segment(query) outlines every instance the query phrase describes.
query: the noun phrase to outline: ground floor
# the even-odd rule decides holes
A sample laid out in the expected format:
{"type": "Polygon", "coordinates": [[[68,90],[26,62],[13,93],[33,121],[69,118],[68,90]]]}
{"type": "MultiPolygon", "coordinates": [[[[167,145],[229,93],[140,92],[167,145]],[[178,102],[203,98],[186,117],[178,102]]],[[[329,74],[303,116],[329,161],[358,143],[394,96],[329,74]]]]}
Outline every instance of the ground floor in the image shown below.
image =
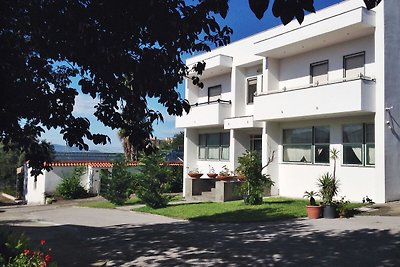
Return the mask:
{"type": "Polygon", "coordinates": [[[399,266],[398,247],[400,240],[400,232],[399,217],[377,216],[361,216],[348,219],[322,219],[316,220],[298,219],[246,224],[230,223],[223,224],[191,222],[129,211],[87,208],[58,204],[45,206],[0,207],[0,231],[24,232],[35,245],[41,240],[46,240],[46,245],[52,248],[52,256],[59,266],[98,266],[107,262],[107,266],[166,266],[189,265],[269,266],[282,265],[311,266],[346,266],[350,263],[355,266],[379,266],[383,263],[388,266],[399,266]]]}
{"type": "Polygon", "coordinates": [[[367,197],[378,203],[400,199],[400,172],[394,173],[389,171],[385,162],[392,155],[400,152],[393,147],[385,147],[385,126],[377,121],[374,114],[364,115],[310,119],[305,118],[277,121],[270,121],[258,122],[258,127],[249,128],[237,126],[227,129],[222,126],[218,127],[186,128],[185,133],[185,156],[184,161],[186,172],[195,169],[204,174],[202,178],[207,178],[206,173],[213,171],[217,172],[229,170],[233,175],[238,165],[238,158],[247,150],[255,150],[260,152],[264,164],[273,159],[271,163],[265,170],[275,183],[271,190],[271,194],[292,197],[302,197],[305,191],[318,191],[317,179],[326,172],[335,173],[340,183],[338,198],[343,197],[352,201],[360,202],[367,197]],[[337,150],[337,159],[332,158],[331,150],[337,150]]]}

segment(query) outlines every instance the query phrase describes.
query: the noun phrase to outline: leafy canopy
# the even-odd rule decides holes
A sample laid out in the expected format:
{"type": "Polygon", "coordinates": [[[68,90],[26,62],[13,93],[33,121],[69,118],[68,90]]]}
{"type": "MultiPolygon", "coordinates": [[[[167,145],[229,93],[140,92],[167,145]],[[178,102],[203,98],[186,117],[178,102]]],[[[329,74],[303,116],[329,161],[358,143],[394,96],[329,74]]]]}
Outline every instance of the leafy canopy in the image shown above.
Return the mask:
{"type": "MultiPolygon", "coordinates": [[[[45,129],[58,128],[66,143],[87,150],[89,140],[96,144],[105,144],[111,140],[104,134],[91,132],[88,118],[78,116],[73,112],[77,91],[71,83],[78,81],[82,93],[98,99],[94,114],[99,121],[113,129],[122,129],[132,145],[139,149],[150,147],[148,142],[154,122],[163,121],[161,113],[148,107],[147,102],[148,98],[157,98],[170,115],[179,115],[190,110],[190,105],[176,90],[177,85],[183,82],[189,71],[182,59],[182,55],[211,50],[212,46],[221,46],[229,43],[232,29],[218,24],[214,15],[226,16],[228,11],[228,0],[199,0],[195,1],[173,0],[122,0],[118,1],[92,0],[5,0],[0,2],[0,76],[2,96],[0,100],[0,141],[9,149],[25,151],[35,175],[50,160],[48,144],[40,142],[39,138],[45,129]]],[[[272,7],[274,15],[280,17],[284,25],[296,17],[301,24],[305,11],[314,12],[313,0],[275,0],[272,7]]],[[[262,17],[269,4],[269,0],[249,0],[250,7],[258,18],[262,17]]],[[[205,68],[204,62],[193,67],[199,74],[205,68]]],[[[371,9],[379,1],[364,0],[371,9]]],[[[200,84],[197,78],[192,82],[200,84]]]]}

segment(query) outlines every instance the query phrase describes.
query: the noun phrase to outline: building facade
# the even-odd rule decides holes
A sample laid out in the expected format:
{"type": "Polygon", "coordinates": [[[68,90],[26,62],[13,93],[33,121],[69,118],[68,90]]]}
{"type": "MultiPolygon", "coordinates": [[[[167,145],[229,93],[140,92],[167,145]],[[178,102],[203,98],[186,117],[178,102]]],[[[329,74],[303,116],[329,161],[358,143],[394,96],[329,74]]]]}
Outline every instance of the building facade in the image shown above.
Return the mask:
{"type": "MultiPolygon", "coordinates": [[[[232,170],[236,170],[238,157],[248,150],[260,151],[264,164],[273,153],[275,159],[265,170],[275,182],[270,194],[292,197],[303,197],[304,191],[317,190],[317,178],[327,172],[333,172],[334,162],[330,156],[330,150],[334,148],[340,152],[336,165],[336,174],[340,181],[339,195],[354,201],[361,201],[366,195],[377,203],[400,199],[400,41],[400,5],[397,0],[384,0],[374,10],[367,10],[362,0],[347,0],[306,16],[301,26],[294,22],[284,26],[279,26],[186,60],[189,67],[198,62],[206,62],[206,68],[200,78],[204,84],[203,90],[190,82],[186,81],[185,96],[192,105],[191,112],[176,119],[176,126],[185,129],[184,170],[197,169],[206,174],[211,167],[218,172],[225,166],[232,170]]],[[[184,176],[184,188],[188,178],[184,176]]]]}

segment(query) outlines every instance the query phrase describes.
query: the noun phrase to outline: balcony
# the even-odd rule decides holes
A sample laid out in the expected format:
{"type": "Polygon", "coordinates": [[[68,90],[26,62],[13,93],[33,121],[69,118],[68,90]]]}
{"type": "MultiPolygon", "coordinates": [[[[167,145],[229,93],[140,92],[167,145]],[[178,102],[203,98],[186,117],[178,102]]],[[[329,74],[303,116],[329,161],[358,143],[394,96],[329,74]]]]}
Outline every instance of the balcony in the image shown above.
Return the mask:
{"type": "Polygon", "coordinates": [[[220,126],[224,125],[224,119],[231,116],[231,101],[218,100],[210,102],[202,103],[193,104],[189,113],[180,117],[176,117],[176,127],[181,128],[199,127],[220,126]]]}
{"type": "Polygon", "coordinates": [[[255,128],[261,128],[263,127],[261,122],[254,121],[254,120],[253,116],[241,116],[243,117],[238,117],[228,118],[224,120],[224,129],[236,129],[255,128]]]}
{"type": "Polygon", "coordinates": [[[333,117],[351,115],[361,115],[375,112],[375,80],[360,78],[356,80],[331,82],[327,84],[314,87],[308,87],[284,91],[278,91],[256,96],[254,102],[254,120],[285,120],[299,118],[303,119],[333,117]]]}
{"type": "MultiPolygon", "coordinates": [[[[206,64],[205,69],[202,74],[201,77],[202,79],[220,75],[231,72],[233,58],[229,56],[223,55],[216,55],[203,60],[206,64]]],[[[193,76],[198,74],[193,71],[188,76],[193,76]]],[[[198,62],[194,62],[196,63],[190,64],[188,65],[189,69],[195,64],[198,62]]]]}
{"type": "Polygon", "coordinates": [[[325,10],[318,11],[316,16],[307,16],[301,26],[292,26],[278,27],[274,30],[269,31],[267,35],[255,43],[255,54],[265,57],[279,58],[283,58],[310,51],[359,38],[373,33],[375,29],[375,12],[362,7],[353,7],[354,3],[349,1],[325,10]]]}

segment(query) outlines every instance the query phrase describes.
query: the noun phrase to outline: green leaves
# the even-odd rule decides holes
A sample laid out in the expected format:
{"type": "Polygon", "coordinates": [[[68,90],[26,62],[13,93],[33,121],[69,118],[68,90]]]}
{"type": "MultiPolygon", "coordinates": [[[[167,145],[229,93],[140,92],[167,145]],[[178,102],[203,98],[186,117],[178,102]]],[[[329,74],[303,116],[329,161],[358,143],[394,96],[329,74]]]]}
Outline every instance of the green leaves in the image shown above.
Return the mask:
{"type": "Polygon", "coordinates": [[[269,0],[249,0],[249,4],[250,8],[259,20],[261,20],[265,12],[268,8],[269,2],[269,0]]]}
{"type": "Polygon", "coordinates": [[[380,5],[378,4],[382,1],[380,0],[364,0],[364,2],[366,5],[367,9],[372,9],[378,5],[380,5]]]}
{"type": "Polygon", "coordinates": [[[275,0],[272,10],[274,17],[280,17],[283,24],[286,25],[295,18],[296,18],[301,25],[304,19],[304,10],[310,12],[315,12],[314,5],[313,6],[314,0],[294,0],[290,1],[284,0],[275,0]]]}

